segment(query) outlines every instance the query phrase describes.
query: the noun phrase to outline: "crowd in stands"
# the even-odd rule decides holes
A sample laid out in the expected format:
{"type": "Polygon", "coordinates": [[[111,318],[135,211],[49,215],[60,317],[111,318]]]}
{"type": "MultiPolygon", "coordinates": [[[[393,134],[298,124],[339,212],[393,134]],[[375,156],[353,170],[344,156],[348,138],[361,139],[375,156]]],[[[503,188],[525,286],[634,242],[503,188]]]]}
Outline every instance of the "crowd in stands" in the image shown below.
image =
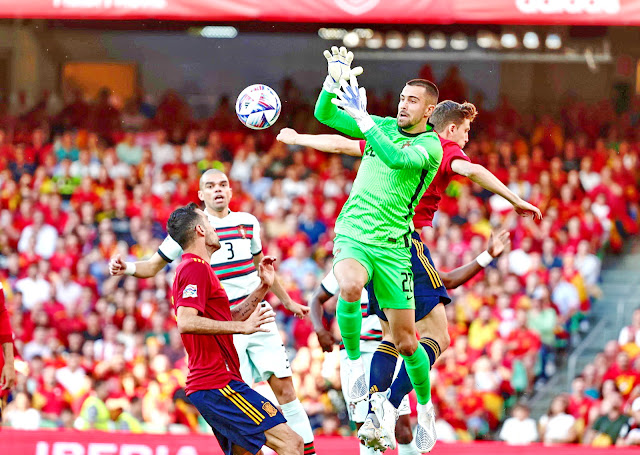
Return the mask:
{"type": "MultiPolygon", "coordinates": [[[[252,212],[262,223],[264,253],[278,257],[279,274],[293,300],[305,303],[330,266],[336,216],[347,198],[359,161],[273,141],[280,126],[292,126],[302,132],[324,132],[293,82],[285,82],[279,95],[288,101],[276,127],[255,133],[240,126],[226,97],[209,120],[196,121],[178,94],[170,92],[156,107],[133,98],[119,111],[105,91],[91,104],[78,94],[55,115],[44,114],[40,104],[19,116],[4,115],[0,122],[0,270],[19,354],[18,382],[4,416],[5,424],[24,429],[44,426],[155,431],[199,431],[198,415],[184,395],[185,357],[168,296],[175,263],[148,280],[109,277],[107,263],[116,252],[135,261],[151,256],[165,236],[165,224],[173,208],[196,200],[200,172],[212,167],[226,171],[233,184],[232,210],[252,212]]],[[[435,366],[432,380],[440,437],[445,440],[487,438],[498,432],[506,410],[552,375],[559,357],[588,329],[590,302],[597,297],[602,252],[620,252],[624,239],[638,231],[638,173],[640,102],[619,113],[608,100],[592,106],[568,97],[557,115],[519,112],[504,99],[495,110],[480,109],[466,153],[543,211],[541,223],[518,217],[504,201],[462,178],[450,183],[431,228],[422,232],[438,270],[450,270],[472,260],[485,249],[490,230],[501,226],[511,232],[512,248],[468,284],[450,292],[454,302],[447,307],[452,344],[435,366]]],[[[270,295],[292,363],[296,390],[318,434],[346,434],[351,432],[340,390],[337,353],[322,354],[310,322],[293,317],[270,295]]],[[[624,370],[639,366],[640,326],[636,320],[626,332],[623,353],[605,351],[576,384],[574,394],[557,400],[539,430],[540,440],[556,442],[565,413],[582,420],[584,430],[617,411],[632,409],[638,419],[637,389],[617,380],[624,370]],[[587,395],[594,401],[585,412],[579,401],[587,395]]],[[[441,85],[443,97],[463,101],[468,94],[455,70],[441,85]]],[[[371,113],[395,115],[395,98],[369,96],[371,113]]],[[[337,330],[329,301],[325,316],[328,327],[337,330]]],[[[516,405],[513,417],[526,421],[527,409],[516,405]]],[[[577,441],[581,430],[574,426],[569,439],[577,441]]]]}
{"type": "Polygon", "coordinates": [[[547,413],[541,417],[537,426],[534,420],[530,418],[528,408],[520,404],[513,408],[513,416],[506,420],[500,434],[500,438],[510,443],[519,444],[539,441],[550,444],[557,443],[581,443],[598,447],[619,446],[640,446],[640,308],[634,311],[630,325],[622,328],[618,340],[613,340],[607,343],[603,352],[597,355],[572,382],[571,392],[554,398],[547,413]]]}

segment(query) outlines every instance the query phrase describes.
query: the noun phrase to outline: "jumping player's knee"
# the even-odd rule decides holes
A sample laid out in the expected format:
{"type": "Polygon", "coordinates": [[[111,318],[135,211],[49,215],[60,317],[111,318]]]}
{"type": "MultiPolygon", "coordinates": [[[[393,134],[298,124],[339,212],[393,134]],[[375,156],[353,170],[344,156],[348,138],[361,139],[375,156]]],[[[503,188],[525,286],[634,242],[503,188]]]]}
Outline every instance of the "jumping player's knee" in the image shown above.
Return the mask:
{"type": "Polygon", "coordinates": [[[347,278],[342,280],[340,291],[341,295],[343,299],[349,302],[354,302],[360,299],[362,294],[363,289],[366,283],[354,278],[347,278]]]}
{"type": "Polygon", "coordinates": [[[399,338],[393,341],[399,353],[404,356],[409,356],[413,354],[416,350],[418,346],[418,342],[415,336],[411,336],[408,334],[401,334],[403,335],[396,337],[399,338]]]}
{"type": "Polygon", "coordinates": [[[346,259],[335,264],[334,272],[340,288],[340,294],[343,299],[349,302],[354,302],[360,300],[363,288],[365,287],[369,278],[367,270],[358,262],[352,259],[346,259]]]}

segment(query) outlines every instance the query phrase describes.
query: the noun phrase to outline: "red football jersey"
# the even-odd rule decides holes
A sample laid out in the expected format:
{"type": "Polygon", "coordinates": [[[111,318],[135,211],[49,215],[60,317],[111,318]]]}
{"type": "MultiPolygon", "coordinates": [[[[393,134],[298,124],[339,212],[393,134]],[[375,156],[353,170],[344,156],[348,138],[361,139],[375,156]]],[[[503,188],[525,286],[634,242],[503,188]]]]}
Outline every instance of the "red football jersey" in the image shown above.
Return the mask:
{"type": "MultiPolygon", "coordinates": [[[[9,315],[8,311],[5,306],[5,301],[4,292],[1,282],[0,284],[0,344],[8,343],[13,341],[12,329],[10,323],[9,315]]],[[[0,351],[0,358],[1,356],[1,349],[0,351]]]]}
{"type": "MultiPolygon", "coordinates": [[[[4,366],[4,356],[2,346],[3,344],[13,342],[13,335],[9,317],[9,313],[5,305],[4,291],[0,282],[0,372],[4,366]]],[[[7,395],[9,391],[0,391],[0,397],[7,395]]],[[[15,354],[15,345],[14,347],[14,356],[15,354]]]]}
{"type": "Polygon", "coordinates": [[[471,162],[469,158],[455,142],[444,139],[439,137],[443,148],[443,157],[439,168],[432,182],[426,190],[416,208],[413,220],[415,229],[421,229],[426,226],[431,227],[433,218],[443,194],[451,180],[456,174],[451,168],[451,164],[455,159],[460,159],[471,162]]]}
{"type": "MultiPolygon", "coordinates": [[[[233,343],[233,338],[232,334],[218,335],[207,335],[181,334],[182,340],[188,355],[188,365],[189,371],[186,383],[186,391],[187,395],[195,391],[223,388],[233,379],[242,381],[239,370],[239,359],[233,343]]],[[[229,300],[219,281],[208,262],[193,254],[183,254],[182,261],[177,268],[172,290],[172,299],[176,314],[179,306],[184,306],[197,309],[200,316],[220,321],[232,321],[229,300]]]]}
{"type": "MultiPolygon", "coordinates": [[[[413,221],[415,229],[421,229],[425,226],[431,227],[434,215],[438,208],[442,193],[445,191],[451,180],[456,174],[451,168],[451,163],[456,159],[462,159],[470,162],[469,158],[455,142],[439,137],[443,150],[443,157],[439,168],[432,182],[426,190],[421,199],[416,207],[413,221]]],[[[361,140],[359,144],[361,153],[363,153],[367,141],[361,140]]]]}

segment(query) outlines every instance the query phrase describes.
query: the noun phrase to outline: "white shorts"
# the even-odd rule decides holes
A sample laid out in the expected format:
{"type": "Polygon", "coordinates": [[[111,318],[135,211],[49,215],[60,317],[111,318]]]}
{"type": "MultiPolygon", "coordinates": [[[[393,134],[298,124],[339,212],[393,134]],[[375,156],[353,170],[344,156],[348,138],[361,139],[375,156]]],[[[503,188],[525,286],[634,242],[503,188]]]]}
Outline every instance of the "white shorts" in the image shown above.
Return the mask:
{"type": "MultiPolygon", "coordinates": [[[[357,423],[363,423],[368,413],[368,401],[366,400],[356,403],[352,403],[345,400],[349,415],[350,420],[357,423]]],[[[374,352],[368,352],[361,350],[361,357],[365,369],[367,385],[367,389],[369,386],[369,377],[372,359],[374,352]]],[[[345,349],[340,349],[340,375],[342,384],[346,384],[346,367],[344,367],[345,363],[348,358],[345,349]]],[[[398,409],[400,415],[410,415],[410,408],[408,396],[405,396],[402,401],[398,409]]],[[[401,359],[399,358],[394,375],[394,380],[401,366],[401,359]]],[[[375,343],[376,347],[380,343],[376,341],[375,343]]],[[[347,396],[343,391],[343,396],[347,396]]]]}
{"type": "Polygon", "coordinates": [[[233,335],[233,342],[235,346],[239,357],[240,365],[240,371],[243,381],[251,386],[255,382],[267,381],[273,375],[279,378],[291,377],[292,373],[290,365],[279,330],[275,322],[271,322],[262,326],[270,329],[269,332],[257,332],[249,335],[237,334],[233,335]]]}

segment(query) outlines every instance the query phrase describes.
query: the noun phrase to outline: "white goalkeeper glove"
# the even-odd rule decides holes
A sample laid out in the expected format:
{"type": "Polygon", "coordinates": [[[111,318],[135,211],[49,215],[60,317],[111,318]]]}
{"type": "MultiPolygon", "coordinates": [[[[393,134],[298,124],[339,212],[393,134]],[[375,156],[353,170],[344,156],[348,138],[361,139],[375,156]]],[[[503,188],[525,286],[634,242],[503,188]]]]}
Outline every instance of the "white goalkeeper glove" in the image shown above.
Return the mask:
{"type": "Polygon", "coordinates": [[[331,100],[335,105],[341,108],[356,121],[363,134],[375,125],[372,119],[366,109],[367,105],[366,92],[364,88],[358,86],[357,78],[352,75],[348,84],[344,79],[340,82],[341,87],[333,92],[338,96],[331,100]]]}
{"type": "Polygon", "coordinates": [[[334,92],[340,85],[340,81],[344,80],[348,80],[353,76],[357,76],[361,75],[363,71],[363,67],[358,67],[351,69],[351,64],[353,60],[354,56],[353,52],[347,50],[344,46],[339,48],[336,46],[332,46],[331,51],[325,50],[323,54],[327,60],[328,66],[328,75],[324,84],[325,91],[334,92]]]}

